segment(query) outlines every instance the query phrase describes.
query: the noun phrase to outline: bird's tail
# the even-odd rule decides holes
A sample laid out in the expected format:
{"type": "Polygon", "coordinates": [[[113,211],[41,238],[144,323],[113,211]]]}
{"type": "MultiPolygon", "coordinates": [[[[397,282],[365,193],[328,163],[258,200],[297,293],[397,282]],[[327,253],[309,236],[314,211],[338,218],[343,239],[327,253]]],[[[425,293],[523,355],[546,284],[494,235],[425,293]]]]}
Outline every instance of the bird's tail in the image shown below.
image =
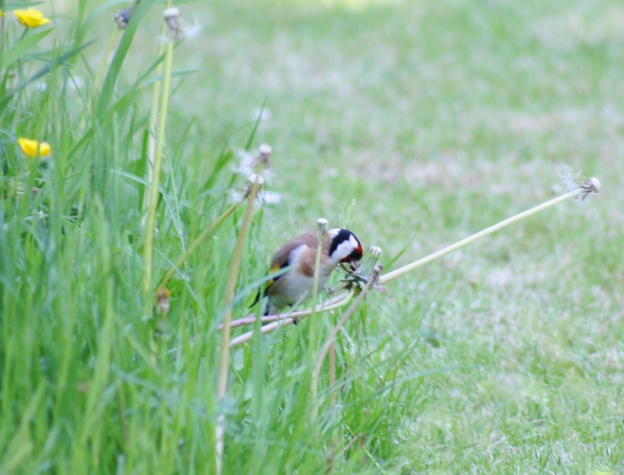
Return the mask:
{"type": "Polygon", "coordinates": [[[251,308],[255,306],[262,298],[264,296],[264,292],[261,290],[259,290],[256,295],[253,302],[250,304],[249,308],[251,308]]]}

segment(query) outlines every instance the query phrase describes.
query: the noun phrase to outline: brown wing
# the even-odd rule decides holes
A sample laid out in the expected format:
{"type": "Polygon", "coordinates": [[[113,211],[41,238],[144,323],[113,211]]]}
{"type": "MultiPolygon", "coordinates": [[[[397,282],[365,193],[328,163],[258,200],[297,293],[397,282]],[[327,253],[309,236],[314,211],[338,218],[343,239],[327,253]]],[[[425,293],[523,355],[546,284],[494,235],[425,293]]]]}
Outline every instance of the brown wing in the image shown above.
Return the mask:
{"type": "MultiPolygon", "coordinates": [[[[275,254],[271,264],[271,268],[280,268],[285,266],[292,251],[302,245],[307,247],[316,251],[317,245],[317,233],[315,232],[303,234],[293,239],[281,247],[275,254]]],[[[323,244],[324,251],[328,252],[331,241],[328,235],[323,244]]]]}
{"type": "MultiPolygon", "coordinates": [[[[287,266],[291,264],[288,260],[293,250],[303,245],[308,249],[303,250],[304,255],[299,256],[302,263],[309,263],[309,269],[302,269],[303,273],[313,275],[314,260],[313,258],[316,254],[318,236],[316,232],[309,232],[301,235],[293,239],[279,249],[274,256],[271,265],[271,273],[279,269],[287,266]]],[[[327,234],[323,243],[323,251],[324,255],[328,255],[331,242],[331,237],[327,234]]]]}

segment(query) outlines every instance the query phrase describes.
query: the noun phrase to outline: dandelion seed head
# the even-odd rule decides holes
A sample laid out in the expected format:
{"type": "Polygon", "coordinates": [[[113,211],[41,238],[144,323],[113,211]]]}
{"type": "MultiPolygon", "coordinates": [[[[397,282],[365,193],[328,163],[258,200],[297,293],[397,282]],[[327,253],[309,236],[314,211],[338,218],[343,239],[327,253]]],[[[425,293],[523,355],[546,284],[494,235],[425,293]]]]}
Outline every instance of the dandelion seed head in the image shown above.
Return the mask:
{"type": "Polygon", "coordinates": [[[172,40],[176,40],[184,35],[184,31],[180,19],[181,16],[180,11],[177,7],[171,7],[163,10],[163,17],[167,25],[168,29],[168,33],[172,40]]]}
{"type": "Polygon", "coordinates": [[[601,188],[601,184],[598,178],[594,177],[589,178],[584,176],[579,172],[575,173],[571,171],[568,167],[564,167],[560,173],[560,176],[568,191],[569,192],[574,191],[578,192],[576,196],[580,201],[584,201],[589,196],[593,194],[597,194],[601,188]]]}
{"type": "Polygon", "coordinates": [[[259,154],[257,158],[257,163],[262,164],[265,168],[270,169],[270,158],[272,154],[272,149],[270,145],[266,144],[260,145],[258,150],[259,154]]]}
{"type": "Polygon", "coordinates": [[[594,177],[591,177],[589,180],[593,187],[595,188],[596,192],[599,192],[601,187],[601,184],[598,178],[594,177]]]}
{"type": "Polygon", "coordinates": [[[172,19],[176,19],[180,18],[180,10],[176,7],[172,7],[165,9],[163,12],[163,18],[168,21],[172,19]]]}
{"type": "Polygon", "coordinates": [[[266,144],[263,144],[259,146],[259,153],[264,156],[270,156],[272,153],[272,149],[270,145],[266,144]]]}
{"type": "Polygon", "coordinates": [[[264,182],[264,180],[262,176],[254,173],[254,174],[249,175],[248,180],[249,184],[257,184],[258,186],[262,186],[264,182]]]}

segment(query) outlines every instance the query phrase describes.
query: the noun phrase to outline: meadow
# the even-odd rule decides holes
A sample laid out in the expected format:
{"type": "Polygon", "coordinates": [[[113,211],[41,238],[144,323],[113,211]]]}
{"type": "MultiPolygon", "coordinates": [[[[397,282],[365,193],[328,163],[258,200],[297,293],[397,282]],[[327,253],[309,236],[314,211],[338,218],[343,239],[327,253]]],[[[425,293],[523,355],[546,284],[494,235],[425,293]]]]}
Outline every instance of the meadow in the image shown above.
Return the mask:
{"type": "Polygon", "coordinates": [[[112,17],[130,1],[58,0],[37,3],[3,2],[0,99],[0,149],[2,201],[0,208],[0,474],[117,473],[334,474],[622,474],[624,466],[624,3],[616,0],[439,0],[253,0],[174,1],[182,16],[177,38],[163,30],[164,1],[142,0],[124,31],[112,17]],[[316,356],[345,309],[323,313],[263,336],[258,325],[232,329],[232,337],[255,328],[252,342],[230,349],[226,397],[217,396],[222,338],[218,326],[231,310],[233,319],[244,317],[277,247],[294,236],[315,229],[318,217],[353,231],[365,246],[380,246],[386,273],[566,191],[562,167],[601,179],[602,192],[582,202],[566,201],[369,293],[336,339],[336,382],[330,381],[330,363],[323,364],[317,395],[309,389],[316,356]],[[245,202],[217,226],[210,225],[245,192],[249,161],[262,143],[272,146],[271,164],[247,234],[244,228],[245,202]],[[155,293],[163,276],[207,228],[211,232],[177,269],[164,294],[155,293]],[[232,303],[228,304],[228,278],[239,237],[246,237],[232,303]],[[51,21],[25,27],[12,11],[32,6],[51,21]],[[160,181],[155,187],[149,161],[162,150],[160,181]],[[218,457],[216,427],[224,420],[223,458],[218,457]],[[27,148],[20,137],[47,143],[50,148],[27,148]]]}

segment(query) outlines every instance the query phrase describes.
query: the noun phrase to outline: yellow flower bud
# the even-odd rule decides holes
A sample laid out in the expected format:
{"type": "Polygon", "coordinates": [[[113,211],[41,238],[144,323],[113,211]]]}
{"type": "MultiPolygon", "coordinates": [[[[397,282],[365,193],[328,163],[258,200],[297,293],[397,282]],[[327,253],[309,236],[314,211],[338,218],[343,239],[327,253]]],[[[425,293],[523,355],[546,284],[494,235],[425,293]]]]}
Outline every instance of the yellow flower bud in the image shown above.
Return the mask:
{"type": "Polygon", "coordinates": [[[23,153],[27,156],[33,158],[38,156],[40,157],[44,157],[50,154],[51,150],[50,144],[46,142],[37,142],[39,141],[23,138],[19,138],[18,142],[23,153]]]}
{"type": "Polygon", "coordinates": [[[35,28],[49,23],[51,19],[44,17],[42,12],[36,9],[32,8],[28,8],[24,10],[15,10],[14,13],[19,23],[27,27],[31,28],[35,28]]]}

